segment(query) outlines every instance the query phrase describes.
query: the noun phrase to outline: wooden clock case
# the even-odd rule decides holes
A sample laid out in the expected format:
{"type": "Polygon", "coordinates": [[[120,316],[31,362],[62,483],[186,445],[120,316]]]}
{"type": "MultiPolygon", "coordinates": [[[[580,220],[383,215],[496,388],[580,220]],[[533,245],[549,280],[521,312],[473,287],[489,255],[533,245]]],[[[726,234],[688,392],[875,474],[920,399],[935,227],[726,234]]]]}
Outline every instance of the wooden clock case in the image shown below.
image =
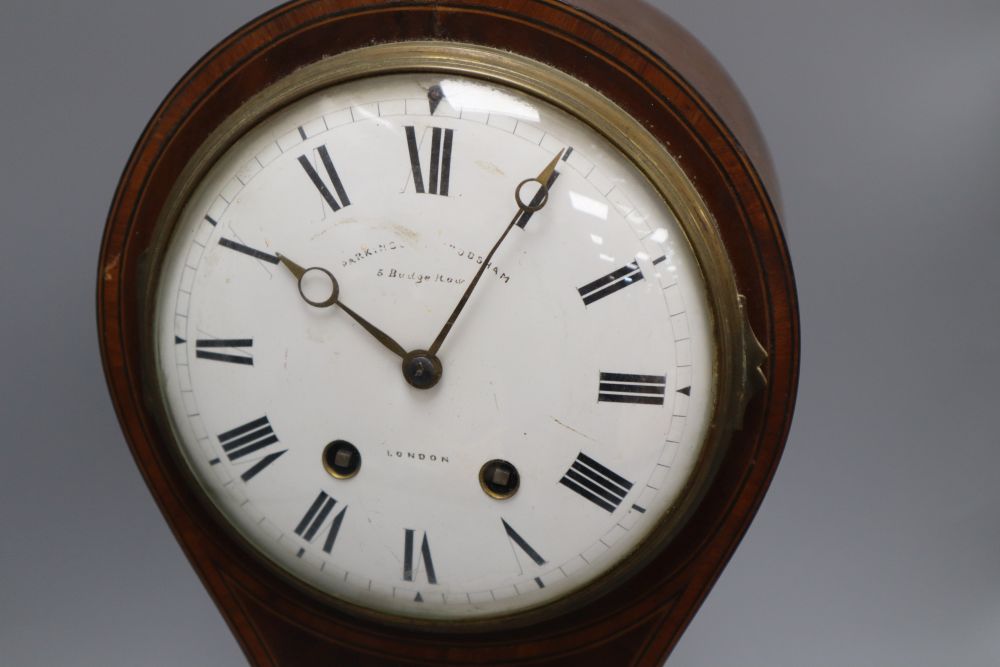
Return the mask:
{"type": "Polygon", "coordinates": [[[138,464],[167,521],[254,665],[308,667],[315,665],[368,666],[414,664],[449,665],[661,665],[743,536],[774,473],[790,425],[798,374],[798,316],[792,272],[778,217],[777,188],[767,150],[747,107],[724,71],[688,33],[652,8],[635,2],[578,0],[571,5],[553,0],[453,0],[443,1],[297,0],[284,5],[239,29],[198,62],[171,91],[140,138],[127,165],[112,204],[101,251],[98,286],[98,322],[105,372],[120,422],[138,464]],[[450,634],[381,623],[334,609],[265,566],[229,533],[199,496],[156,421],[150,397],[144,394],[142,291],[156,222],[178,175],[213,130],[259,90],[305,65],[327,56],[376,43],[412,40],[443,40],[483,45],[514,52],[566,71],[616,102],[655,135],[683,165],[717,222],[745,300],[750,324],[769,356],[762,368],[768,384],[749,403],[743,423],[695,512],[666,548],[619,587],[558,617],[527,626],[450,634]]]}

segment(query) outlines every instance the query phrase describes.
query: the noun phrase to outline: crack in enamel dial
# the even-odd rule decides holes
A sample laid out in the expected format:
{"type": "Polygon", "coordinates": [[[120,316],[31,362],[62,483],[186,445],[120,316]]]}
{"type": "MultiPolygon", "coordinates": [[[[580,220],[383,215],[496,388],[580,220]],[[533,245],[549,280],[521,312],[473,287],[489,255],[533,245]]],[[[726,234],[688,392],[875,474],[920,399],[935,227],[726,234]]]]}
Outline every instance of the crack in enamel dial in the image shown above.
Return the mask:
{"type": "MultiPolygon", "coordinates": [[[[315,91],[267,116],[224,151],[187,198],[165,250],[155,294],[156,367],[165,409],[180,451],[214,508],[269,562],[322,593],[363,608],[400,617],[453,620],[495,617],[539,607],[586,587],[619,567],[669,520],[699,466],[715,410],[715,328],[702,271],[670,206],[636,167],[587,123],[531,95],[496,83],[444,73],[416,72],[373,76],[315,91]],[[481,279],[436,354],[440,380],[427,388],[410,381],[399,354],[343,308],[343,304],[409,354],[427,349],[480,268],[481,279]],[[552,174],[515,200],[515,188],[554,161],[552,174]],[[486,255],[513,217],[513,225],[487,263],[486,255]]],[[[413,374],[434,371],[410,358],[413,374]]]]}

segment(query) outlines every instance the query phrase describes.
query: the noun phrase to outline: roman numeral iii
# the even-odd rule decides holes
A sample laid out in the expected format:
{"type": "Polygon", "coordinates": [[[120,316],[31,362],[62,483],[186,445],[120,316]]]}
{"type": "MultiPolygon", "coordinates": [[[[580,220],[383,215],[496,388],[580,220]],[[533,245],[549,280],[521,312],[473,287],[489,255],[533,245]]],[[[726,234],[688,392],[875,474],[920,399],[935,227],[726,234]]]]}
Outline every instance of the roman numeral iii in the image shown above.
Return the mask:
{"type": "Polygon", "coordinates": [[[620,373],[601,372],[598,397],[598,402],[628,403],[654,405],[663,405],[666,382],[666,376],[628,374],[620,373]]]}
{"type": "Polygon", "coordinates": [[[425,187],[419,144],[414,126],[405,126],[405,130],[414,186],[417,193],[423,193],[447,196],[449,192],[451,161],[454,130],[435,127],[431,128],[431,139],[430,156],[427,187],[425,187]]]}
{"type": "Polygon", "coordinates": [[[622,502],[634,484],[622,477],[581,452],[564,476],[560,479],[560,483],[608,512],[613,512],[622,502]]]}
{"type": "MultiPolygon", "coordinates": [[[[218,436],[219,441],[226,455],[230,462],[246,462],[244,458],[267,448],[279,442],[266,416],[264,416],[228,431],[218,436]]],[[[241,478],[247,482],[284,454],[288,449],[268,453],[254,463],[251,467],[241,474],[241,478]]]]}
{"type": "MultiPolygon", "coordinates": [[[[312,542],[317,535],[325,525],[337,502],[324,491],[320,491],[318,495],[293,532],[307,542],[312,542]]],[[[328,554],[332,551],[347,509],[346,504],[333,518],[327,531],[322,550],[328,554]]],[[[298,556],[303,554],[305,550],[300,549],[298,556]]]]}
{"type": "Polygon", "coordinates": [[[415,531],[411,529],[405,529],[404,536],[404,548],[403,581],[413,582],[419,570],[422,558],[428,582],[435,585],[437,581],[430,550],[428,536],[424,533],[418,554],[416,547],[415,531]]]}
{"type": "Polygon", "coordinates": [[[577,289],[585,305],[589,305],[624,288],[643,280],[643,275],[637,263],[634,261],[610,273],[577,289]]]}
{"type": "Polygon", "coordinates": [[[196,357],[198,358],[242,365],[253,365],[253,357],[247,348],[252,347],[253,339],[197,339],[196,344],[196,357]]]}
{"type": "Polygon", "coordinates": [[[335,168],[326,145],[321,145],[316,150],[332,187],[336,194],[335,196],[314,167],[309,158],[305,155],[300,156],[298,160],[303,169],[315,187],[329,206],[335,212],[351,204],[342,182],[335,168]]]}

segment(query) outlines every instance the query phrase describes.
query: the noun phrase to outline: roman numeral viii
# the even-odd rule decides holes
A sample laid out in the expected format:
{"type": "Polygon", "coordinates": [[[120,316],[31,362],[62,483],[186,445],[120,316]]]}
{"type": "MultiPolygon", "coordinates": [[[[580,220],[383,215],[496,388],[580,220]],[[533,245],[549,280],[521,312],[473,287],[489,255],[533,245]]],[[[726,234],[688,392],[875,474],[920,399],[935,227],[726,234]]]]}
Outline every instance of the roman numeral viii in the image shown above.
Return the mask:
{"type": "MultiPolygon", "coordinates": [[[[273,430],[266,416],[264,416],[228,431],[218,436],[219,441],[229,461],[243,463],[248,462],[245,458],[278,443],[278,439],[273,430]]],[[[279,451],[273,451],[256,460],[251,467],[241,474],[241,479],[247,482],[288,451],[287,449],[279,451]]]]}
{"type": "MultiPolygon", "coordinates": [[[[293,532],[307,542],[312,542],[317,535],[325,525],[336,504],[336,500],[321,490],[293,532]]],[[[328,555],[332,551],[347,510],[346,504],[331,520],[322,548],[328,555]]],[[[297,555],[301,558],[305,549],[300,549],[297,555]]]]}
{"type": "Polygon", "coordinates": [[[225,362],[242,365],[253,365],[253,357],[247,348],[252,347],[253,339],[197,339],[196,344],[196,358],[225,362]]]}
{"type": "Polygon", "coordinates": [[[309,158],[305,155],[299,156],[298,161],[313,184],[330,207],[335,212],[351,204],[346,191],[325,145],[321,145],[316,150],[333,189],[336,193],[336,197],[314,167],[309,158]]]}
{"type": "Polygon", "coordinates": [[[560,483],[569,488],[581,496],[609,512],[613,512],[622,502],[632,487],[632,483],[581,452],[564,476],[560,479],[560,483]]]}
{"type": "Polygon", "coordinates": [[[598,402],[631,403],[636,404],[663,405],[666,382],[666,376],[644,375],[605,372],[601,372],[598,397],[598,402]]]}
{"type": "Polygon", "coordinates": [[[589,305],[594,302],[638,282],[643,280],[643,275],[637,263],[634,261],[578,289],[585,305],[589,305]]]}
{"type": "Polygon", "coordinates": [[[425,188],[419,145],[414,126],[405,126],[405,130],[414,186],[417,193],[426,193],[447,196],[449,192],[451,161],[454,130],[435,127],[431,128],[431,145],[427,188],[425,188]]]}

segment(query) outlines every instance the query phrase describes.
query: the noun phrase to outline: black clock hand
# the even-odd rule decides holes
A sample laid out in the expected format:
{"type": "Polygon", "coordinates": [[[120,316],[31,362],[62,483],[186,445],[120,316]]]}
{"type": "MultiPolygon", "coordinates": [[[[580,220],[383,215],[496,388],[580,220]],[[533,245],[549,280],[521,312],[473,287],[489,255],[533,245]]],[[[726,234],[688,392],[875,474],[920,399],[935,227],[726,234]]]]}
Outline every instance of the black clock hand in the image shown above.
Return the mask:
{"type": "Polygon", "coordinates": [[[481,266],[475,275],[455,308],[427,352],[432,356],[436,354],[464,308],[481,277],[489,265],[492,257],[523,213],[537,211],[544,207],[548,200],[548,185],[557,165],[566,149],[562,149],[550,162],[537,177],[526,179],[519,184],[515,191],[515,200],[518,206],[518,210],[515,214],[498,240],[486,256],[481,266]],[[523,202],[520,194],[522,189],[527,183],[538,182],[540,189],[533,199],[528,203],[523,202]]]}
{"type": "Polygon", "coordinates": [[[407,353],[395,340],[339,300],[339,283],[330,271],[319,267],[304,268],[278,252],[277,257],[284,266],[296,277],[300,294],[307,303],[318,308],[328,307],[337,305],[385,347],[401,358],[405,358],[407,353]],[[330,297],[322,301],[315,301],[307,297],[302,287],[303,277],[310,271],[319,271],[326,275],[331,281],[332,289],[330,297]]]}

